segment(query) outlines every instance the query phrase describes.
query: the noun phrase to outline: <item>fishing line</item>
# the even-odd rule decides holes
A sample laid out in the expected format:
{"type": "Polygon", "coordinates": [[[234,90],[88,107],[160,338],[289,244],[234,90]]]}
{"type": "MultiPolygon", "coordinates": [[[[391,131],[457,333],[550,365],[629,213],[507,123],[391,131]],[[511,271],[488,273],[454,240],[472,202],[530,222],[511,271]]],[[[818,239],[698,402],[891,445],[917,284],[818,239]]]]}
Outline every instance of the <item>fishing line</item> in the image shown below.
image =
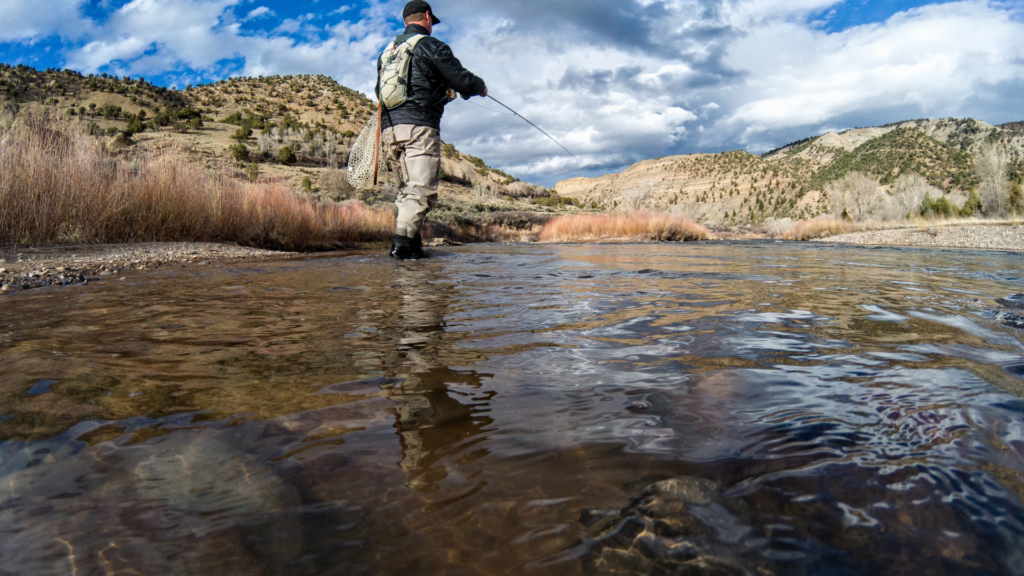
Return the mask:
{"type": "Polygon", "coordinates": [[[477,107],[488,111],[496,114],[508,116],[514,116],[514,114],[507,113],[492,109],[478,104],[470,100],[466,100],[466,102],[477,107]]]}
{"type": "Polygon", "coordinates": [[[577,157],[554,138],[542,129],[532,122],[524,117],[520,114],[506,105],[496,99],[492,96],[488,95],[487,97],[506,109],[513,114],[517,116],[535,128],[554,142],[568,154],[572,157],[576,163],[579,170],[582,171],[582,168],[577,157]]]}

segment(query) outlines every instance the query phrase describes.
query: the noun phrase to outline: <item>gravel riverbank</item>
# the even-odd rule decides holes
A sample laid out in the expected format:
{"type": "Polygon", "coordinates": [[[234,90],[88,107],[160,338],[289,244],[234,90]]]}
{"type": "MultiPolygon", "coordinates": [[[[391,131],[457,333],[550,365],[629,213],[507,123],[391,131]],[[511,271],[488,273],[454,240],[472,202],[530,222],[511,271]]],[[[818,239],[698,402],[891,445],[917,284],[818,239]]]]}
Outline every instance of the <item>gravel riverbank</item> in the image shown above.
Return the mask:
{"type": "Polygon", "coordinates": [[[129,270],[155,269],[170,265],[206,265],[212,262],[226,262],[290,257],[298,253],[272,251],[217,243],[140,243],[131,244],[28,247],[0,247],[0,293],[5,294],[38,287],[55,285],[84,284],[104,279],[118,279],[120,274],[129,270]]]}
{"type": "Polygon", "coordinates": [[[978,249],[1012,251],[1024,251],[1024,225],[953,225],[930,227],[924,230],[917,228],[905,228],[847,233],[814,240],[820,242],[866,245],[906,246],[917,247],[978,249]]]}

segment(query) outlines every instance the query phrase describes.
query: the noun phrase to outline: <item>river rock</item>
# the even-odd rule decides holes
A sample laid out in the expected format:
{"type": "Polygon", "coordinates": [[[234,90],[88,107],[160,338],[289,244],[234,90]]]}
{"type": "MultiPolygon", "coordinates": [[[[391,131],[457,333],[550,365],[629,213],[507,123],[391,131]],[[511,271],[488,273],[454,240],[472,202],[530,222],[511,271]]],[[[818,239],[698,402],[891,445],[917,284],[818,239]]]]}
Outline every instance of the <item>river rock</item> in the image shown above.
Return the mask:
{"type": "Polygon", "coordinates": [[[302,547],[299,493],[262,463],[207,431],[176,431],[165,436],[128,446],[105,443],[83,449],[80,442],[57,440],[29,443],[0,451],[0,499],[9,505],[0,508],[0,541],[13,552],[4,558],[0,573],[57,573],[102,574],[113,565],[121,573],[158,574],[286,574],[302,547]]]}
{"type": "Polygon", "coordinates": [[[1024,292],[1003,298],[996,299],[996,302],[1001,306],[1009,308],[1024,309],[1024,292]]]}
{"type": "Polygon", "coordinates": [[[586,573],[607,574],[670,574],[742,576],[774,572],[761,558],[748,552],[741,543],[753,531],[749,524],[751,514],[742,501],[723,497],[720,486],[710,480],[692,477],[682,477],[651,484],[642,495],[621,511],[584,510],[579,520],[594,534],[592,547],[581,559],[586,573]]]}

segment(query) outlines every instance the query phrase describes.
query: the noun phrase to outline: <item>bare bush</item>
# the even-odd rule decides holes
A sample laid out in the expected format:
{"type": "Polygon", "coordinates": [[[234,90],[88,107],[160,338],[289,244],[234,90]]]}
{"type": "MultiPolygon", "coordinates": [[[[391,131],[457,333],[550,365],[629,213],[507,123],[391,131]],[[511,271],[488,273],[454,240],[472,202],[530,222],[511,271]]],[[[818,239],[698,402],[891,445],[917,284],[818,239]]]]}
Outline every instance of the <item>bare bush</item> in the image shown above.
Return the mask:
{"type": "Polygon", "coordinates": [[[650,185],[645,188],[641,188],[636,190],[632,193],[630,198],[626,201],[626,205],[633,211],[641,210],[652,194],[653,186],[650,185]]]}
{"type": "Polygon", "coordinates": [[[848,217],[855,221],[861,221],[871,217],[881,200],[878,193],[879,182],[862,172],[850,172],[841,179],[828,184],[825,190],[830,199],[832,212],[838,216],[845,212],[848,217]]]}
{"type": "Polygon", "coordinates": [[[1007,175],[1008,162],[1005,153],[994,145],[988,144],[980,149],[975,159],[975,167],[980,180],[977,192],[981,200],[983,214],[990,217],[1004,216],[1010,213],[1009,185],[1007,175]]]}
{"type": "Polygon", "coordinates": [[[768,234],[771,238],[781,237],[787,231],[793,228],[795,224],[791,218],[787,218],[777,219],[771,218],[766,221],[766,226],[768,234]]]}
{"type": "Polygon", "coordinates": [[[909,173],[900,175],[892,185],[891,191],[877,207],[873,216],[881,220],[890,221],[900,221],[905,220],[919,209],[923,200],[927,196],[940,197],[942,192],[929,184],[925,178],[915,173],[909,173]]]}

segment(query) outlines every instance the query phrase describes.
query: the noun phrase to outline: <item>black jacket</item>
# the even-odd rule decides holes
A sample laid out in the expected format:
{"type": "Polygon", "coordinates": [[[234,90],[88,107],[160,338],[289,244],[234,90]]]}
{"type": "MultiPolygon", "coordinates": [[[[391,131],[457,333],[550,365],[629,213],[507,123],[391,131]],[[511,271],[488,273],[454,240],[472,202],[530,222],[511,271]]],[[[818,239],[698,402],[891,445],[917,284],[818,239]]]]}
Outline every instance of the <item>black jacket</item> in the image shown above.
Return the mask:
{"type": "MultiPolygon", "coordinates": [[[[448,45],[432,36],[420,40],[413,51],[407,100],[404,104],[394,109],[383,111],[382,124],[384,128],[400,124],[409,124],[439,129],[441,120],[447,100],[447,89],[452,88],[463,97],[480,96],[486,87],[484,81],[463,67],[448,45]]],[[[430,36],[426,29],[418,25],[411,25],[406,28],[405,35],[421,34],[430,36]]],[[[378,79],[382,65],[380,56],[377,62],[378,79]]]]}

